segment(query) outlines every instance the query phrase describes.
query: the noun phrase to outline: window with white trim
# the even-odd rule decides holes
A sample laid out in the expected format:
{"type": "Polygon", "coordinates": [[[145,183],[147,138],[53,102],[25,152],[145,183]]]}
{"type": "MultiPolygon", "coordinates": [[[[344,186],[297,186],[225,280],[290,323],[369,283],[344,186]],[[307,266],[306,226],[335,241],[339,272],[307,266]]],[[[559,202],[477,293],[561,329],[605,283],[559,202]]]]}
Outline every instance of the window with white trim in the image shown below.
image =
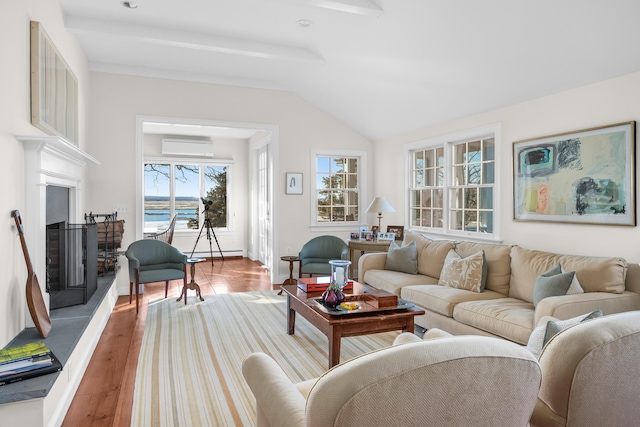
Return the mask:
{"type": "Polygon", "coordinates": [[[457,139],[458,135],[413,144],[408,151],[409,175],[409,227],[441,234],[447,234],[471,236],[476,235],[481,238],[493,238],[498,235],[496,216],[498,212],[496,174],[496,134],[483,129],[483,133],[476,135],[471,132],[466,134],[464,139],[457,139]]]}
{"type": "Polygon", "coordinates": [[[314,181],[311,187],[315,193],[315,202],[314,210],[315,214],[314,223],[318,225],[354,224],[360,221],[360,210],[362,162],[363,155],[353,154],[334,154],[314,153],[314,181]]]}
{"type": "Polygon", "coordinates": [[[209,219],[213,228],[224,230],[229,229],[228,201],[230,165],[224,163],[202,162],[169,161],[163,159],[157,161],[149,160],[144,163],[144,228],[148,230],[159,230],[166,229],[174,215],[177,215],[176,230],[198,230],[205,221],[205,214],[209,219]]]}

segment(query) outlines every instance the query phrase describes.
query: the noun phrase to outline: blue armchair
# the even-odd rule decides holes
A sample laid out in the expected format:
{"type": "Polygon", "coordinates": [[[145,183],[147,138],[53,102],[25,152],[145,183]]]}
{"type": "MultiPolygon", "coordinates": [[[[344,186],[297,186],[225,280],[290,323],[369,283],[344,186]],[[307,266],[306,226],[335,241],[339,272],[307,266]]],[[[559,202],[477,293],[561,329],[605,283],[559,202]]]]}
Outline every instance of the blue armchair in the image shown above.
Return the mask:
{"type": "Polygon", "coordinates": [[[133,286],[135,282],[136,296],[136,312],[138,312],[138,304],[139,284],[142,284],[165,281],[165,299],[168,294],[168,284],[170,280],[182,279],[185,287],[187,283],[187,256],[171,245],[160,240],[144,239],[132,243],[128,248],[125,254],[128,260],[129,270],[130,292],[130,305],[132,301],[133,286]]]}
{"type": "Polygon", "coordinates": [[[299,265],[299,278],[304,274],[309,274],[310,278],[314,275],[324,275],[329,276],[331,272],[329,261],[332,260],[348,259],[349,249],[348,245],[341,239],[335,236],[326,235],[317,237],[304,244],[299,253],[300,262],[299,265]]]}

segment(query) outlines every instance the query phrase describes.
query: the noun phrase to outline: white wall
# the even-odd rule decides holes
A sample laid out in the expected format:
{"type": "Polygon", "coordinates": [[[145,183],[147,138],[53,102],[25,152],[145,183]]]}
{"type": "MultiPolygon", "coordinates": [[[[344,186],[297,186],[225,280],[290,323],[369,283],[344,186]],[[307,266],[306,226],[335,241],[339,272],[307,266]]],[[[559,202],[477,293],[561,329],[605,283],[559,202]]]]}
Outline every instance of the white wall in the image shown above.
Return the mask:
{"type": "MultiPolygon", "coordinates": [[[[3,220],[0,224],[0,347],[4,346],[25,327],[25,318],[29,316],[26,309],[25,295],[26,267],[14,222],[10,214],[12,210],[19,209],[24,220],[30,213],[24,211],[25,202],[23,161],[24,155],[22,144],[15,139],[15,135],[45,135],[30,123],[30,20],[39,21],[79,81],[79,112],[80,148],[86,150],[84,113],[87,104],[88,64],[75,38],[65,31],[58,1],[48,0],[26,0],[13,2],[3,1],[0,7],[0,76],[0,144],[2,151],[0,174],[1,197],[0,202],[0,214],[3,220]]],[[[45,248],[28,248],[32,252],[45,248]]],[[[42,284],[45,278],[39,277],[42,284]]]]}
{"type": "Polygon", "coordinates": [[[525,247],[562,253],[587,255],[620,256],[634,263],[640,262],[640,230],[636,227],[520,222],[512,221],[512,142],[519,140],[640,119],[640,72],[493,111],[423,129],[374,144],[375,162],[374,186],[377,194],[385,195],[397,210],[395,214],[386,214],[384,223],[404,223],[406,212],[403,192],[405,168],[402,156],[402,146],[409,142],[462,131],[497,122],[502,123],[502,144],[500,148],[502,167],[499,177],[501,181],[501,221],[503,241],[510,244],[514,243],[525,247]]]}
{"type": "MultiPolygon", "coordinates": [[[[110,211],[114,203],[131,206],[129,214],[118,215],[125,220],[124,249],[135,239],[135,129],[136,115],[174,117],[207,120],[265,124],[278,126],[279,136],[278,171],[273,171],[278,213],[275,226],[279,238],[274,257],[279,277],[288,277],[288,263],[280,262],[279,258],[289,246],[295,253],[307,240],[318,235],[309,230],[310,205],[309,182],[311,148],[327,148],[365,150],[371,155],[372,146],[368,140],[292,93],[278,91],[262,90],[101,73],[91,73],[89,114],[88,123],[90,147],[88,151],[102,162],[101,166],[89,167],[86,208],[95,212],[110,211]],[[284,195],[285,172],[302,172],[305,176],[302,196],[284,195]]],[[[247,248],[249,236],[244,242],[230,242],[219,237],[221,247],[229,247],[244,244],[247,248]]],[[[118,278],[118,286],[122,293],[128,293],[128,282],[121,273],[118,278]]],[[[349,233],[333,233],[341,237],[347,238],[349,233]]]]}

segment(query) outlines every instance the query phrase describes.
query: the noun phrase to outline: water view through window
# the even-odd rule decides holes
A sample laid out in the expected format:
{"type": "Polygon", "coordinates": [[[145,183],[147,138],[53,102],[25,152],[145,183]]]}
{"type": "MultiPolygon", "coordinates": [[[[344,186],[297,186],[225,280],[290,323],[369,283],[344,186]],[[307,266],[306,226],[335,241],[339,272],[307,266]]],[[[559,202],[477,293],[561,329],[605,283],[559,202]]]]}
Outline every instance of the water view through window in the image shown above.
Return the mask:
{"type": "Polygon", "coordinates": [[[202,207],[201,198],[205,198],[208,202],[208,214],[213,226],[217,228],[227,227],[227,166],[146,163],[144,169],[144,183],[145,187],[144,204],[144,227],[146,232],[160,231],[168,227],[173,215],[177,215],[176,230],[185,229],[198,229],[201,223],[202,207]]]}

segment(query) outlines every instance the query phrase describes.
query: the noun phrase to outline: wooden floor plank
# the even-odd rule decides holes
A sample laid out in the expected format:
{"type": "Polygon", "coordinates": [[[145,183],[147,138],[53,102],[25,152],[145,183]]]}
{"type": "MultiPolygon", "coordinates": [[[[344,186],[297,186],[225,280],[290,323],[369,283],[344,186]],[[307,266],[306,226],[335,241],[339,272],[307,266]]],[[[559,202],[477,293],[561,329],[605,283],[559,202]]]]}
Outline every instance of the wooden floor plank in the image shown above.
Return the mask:
{"type": "MultiPolygon", "coordinates": [[[[87,426],[130,426],[137,362],[145,326],[148,300],[164,297],[164,285],[159,283],[145,286],[145,292],[140,301],[140,310],[136,316],[135,304],[129,304],[129,295],[119,297],[62,425],[66,427],[87,426]]],[[[273,289],[269,273],[260,263],[243,258],[225,258],[225,262],[216,258],[212,267],[210,260],[196,265],[196,281],[201,287],[202,295],[208,295],[273,289]]],[[[178,298],[181,288],[181,281],[170,282],[168,298],[178,298]]],[[[195,291],[188,291],[188,298],[195,298],[195,291]]]]}

